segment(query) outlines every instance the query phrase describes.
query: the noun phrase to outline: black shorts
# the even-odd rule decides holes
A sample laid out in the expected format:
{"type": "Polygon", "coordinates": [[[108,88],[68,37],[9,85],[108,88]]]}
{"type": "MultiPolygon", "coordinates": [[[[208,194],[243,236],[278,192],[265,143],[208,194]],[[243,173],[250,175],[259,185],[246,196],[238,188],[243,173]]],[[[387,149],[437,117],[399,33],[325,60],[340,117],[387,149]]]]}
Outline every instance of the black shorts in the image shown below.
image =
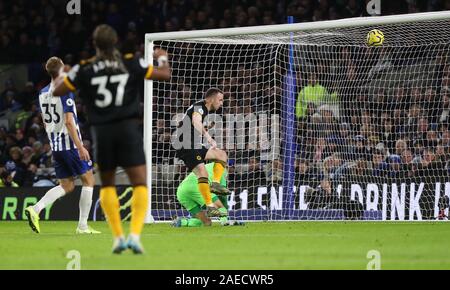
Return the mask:
{"type": "Polygon", "coordinates": [[[137,120],[133,119],[130,119],[103,125],[95,125],[92,130],[94,142],[95,159],[101,171],[106,171],[113,170],[119,166],[123,168],[138,166],[146,164],[145,159],[142,131],[137,120]]]}
{"type": "Polygon", "coordinates": [[[184,161],[185,164],[191,172],[198,164],[205,163],[205,158],[207,153],[209,149],[205,148],[207,147],[202,146],[202,148],[198,149],[180,149],[176,151],[176,153],[177,157],[184,161]]]}

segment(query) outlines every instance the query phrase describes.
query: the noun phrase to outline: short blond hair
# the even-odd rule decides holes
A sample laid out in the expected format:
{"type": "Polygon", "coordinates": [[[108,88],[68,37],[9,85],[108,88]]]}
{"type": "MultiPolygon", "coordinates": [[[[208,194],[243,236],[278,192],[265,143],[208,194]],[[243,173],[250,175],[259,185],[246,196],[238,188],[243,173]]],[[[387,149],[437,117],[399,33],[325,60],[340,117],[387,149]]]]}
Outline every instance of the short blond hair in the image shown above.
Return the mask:
{"type": "Polygon", "coordinates": [[[63,61],[59,58],[54,56],[47,60],[45,67],[47,72],[52,78],[56,78],[58,75],[60,71],[61,67],[65,66],[64,65],[63,61]]]}

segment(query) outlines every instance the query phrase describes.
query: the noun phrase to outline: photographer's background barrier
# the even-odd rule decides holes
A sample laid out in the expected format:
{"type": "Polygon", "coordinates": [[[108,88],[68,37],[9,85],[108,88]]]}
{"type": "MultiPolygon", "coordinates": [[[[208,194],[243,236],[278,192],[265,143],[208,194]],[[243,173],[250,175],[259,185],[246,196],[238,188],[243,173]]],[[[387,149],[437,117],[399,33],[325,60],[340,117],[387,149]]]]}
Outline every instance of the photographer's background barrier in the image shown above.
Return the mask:
{"type": "MultiPolygon", "coordinates": [[[[0,220],[26,220],[24,213],[25,208],[36,203],[39,199],[43,197],[50,187],[34,187],[26,188],[0,188],[0,220]]],[[[79,217],[79,200],[81,188],[77,186],[73,192],[64,196],[42,211],[40,216],[42,220],[57,220],[76,221],[79,217]]],[[[123,186],[117,186],[118,194],[122,197],[121,204],[121,212],[122,218],[126,219],[130,213],[131,191],[129,187],[123,186]]],[[[99,205],[99,196],[100,186],[94,188],[92,207],[89,220],[104,220],[104,216],[100,207],[95,205],[99,205]]]]}
{"type": "MultiPolygon", "coordinates": [[[[314,191],[308,193],[307,186],[294,187],[295,201],[289,212],[292,220],[346,220],[350,219],[361,220],[434,220],[442,208],[448,216],[450,189],[450,182],[440,183],[418,183],[405,183],[377,184],[373,183],[338,186],[332,192],[339,198],[332,204],[325,204],[318,206],[316,192],[314,191]]],[[[260,220],[286,220],[286,206],[283,202],[283,188],[280,186],[249,188],[237,186],[228,198],[231,219],[245,220],[250,216],[258,216],[260,220]]],[[[41,188],[0,188],[0,220],[25,220],[24,209],[34,204],[51,188],[43,187],[41,188]]],[[[75,191],[59,199],[41,213],[41,220],[78,220],[79,212],[79,198],[81,187],[76,187],[75,191]]],[[[151,214],[157,217],[156,221],[169,221],[178,216],[189,216],[188,212],[182,209],[180,205],[176,200],[162,198],[168,195],[160,194],[161,199],[152,201],[167,204],[168,209],[152,209],[151,214]]],[[[121,215],[123,220],[129,220],[131,204],[132,188],[128,186],[118,186],[117,190],[121,205],[121,215]]],[[[90,220],[99,221],[104,220],[99,200],[100,186],[95,186],[94,191],[90,220]]]]}

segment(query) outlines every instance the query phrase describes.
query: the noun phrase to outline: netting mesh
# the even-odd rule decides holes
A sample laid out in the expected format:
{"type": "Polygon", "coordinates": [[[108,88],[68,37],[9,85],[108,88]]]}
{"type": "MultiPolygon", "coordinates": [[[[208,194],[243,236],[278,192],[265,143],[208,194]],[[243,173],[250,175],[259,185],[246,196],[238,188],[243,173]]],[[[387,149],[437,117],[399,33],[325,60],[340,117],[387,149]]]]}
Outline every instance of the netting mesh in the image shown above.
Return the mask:
{"type": "Polygon", "coordinates": [[[229,199],[230,215],[235,218],[249,220],[302,219],[428,219],[443,218],[448,212],[448,199],[450,195],[449,164],[450,133],[448,128],[450,87],[450,21],[429,21],[414,23],[293,32],[155,42],[156,45],[169,51],[173,77],[169,83],[155,82],[153,93],[152,214],[156,220],[166,220],[175,215],[187,215],[176,199],[176,189],[188,172],[171,147],[171,136],[181,117],[191,104],[200,99],[209,87],[220,87],[225,93],[225,106],[205,123],[218,143],[229,155],[228,186],[233,192],[229,199]],[[368,47],[365,43],[367,32],[375,28],[384,32],[385,41],[382,47],[368,47]]]}

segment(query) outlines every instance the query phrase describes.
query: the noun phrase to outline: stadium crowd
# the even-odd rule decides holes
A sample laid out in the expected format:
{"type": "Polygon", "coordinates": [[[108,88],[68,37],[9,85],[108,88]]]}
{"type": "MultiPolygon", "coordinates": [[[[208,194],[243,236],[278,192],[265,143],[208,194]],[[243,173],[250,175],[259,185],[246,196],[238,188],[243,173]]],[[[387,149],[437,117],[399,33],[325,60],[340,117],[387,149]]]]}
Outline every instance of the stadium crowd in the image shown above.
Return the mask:
{"type": "MultiPolygon", "coordinates": [[[[81,15],[69,15],[66,11],[66,1],[52,0],[5,0],[0,2],[0,63],[41,63],[48,57],[54,55],[66,56],[66,62],[72,64],[91,55],[93,49],[90,35],[96,25],[106,23],[115,28],[121,37],[121,49],[126,52],[134,52],[142,45],[145,33],[155,32],[249,26],[285,23],[287,15],[293,15],[298,22],[329,20],[352,17],[367,16],[366,7],[367,0],[285,0],[281,1],[259,0],[226,0],[222,1],[204,0],[157,1],[153,0],[104,1],[81,1],[81,15]]],[[[443,0],[397,0],[383,3],[382,15],[431,11],[450,10],[450,2],[443,0]]],[[[38,79],[31,79],[36,83],[38,79]]]]}
{"type": "MultiPolygon", "coordinates": [[[[43,0],[37,1],[0,1],[0,63],[28,63],[29,79],[24,88],[19,90],[13,79],[7,79],[0,96],[0,186],[52,186],[55,182],[49,146],[36,102],[38,90],[49,82],[41,65],[49,55],[63,55],[66,63],[71,65],[93,54],[90,33],[97,24],[105,22],[115,27],[121,36],[121,52],[141,53],[144,32],[202,29],[284,23],[287,15],[294,15],[298,21],[315,21],[365,15],[365,1],[346,0],[224,1],[204,1],[200,0],[170,1],[83,1],[81,16],[69,16],[60,1],[43,0]]],[[[341,61],[349,63],[330,65],[324,70],[311,71],[299,80],[298,100],[310,100],[296,103],[297,144],[296,148],[295,179],[298,184],[306,181],[324,197],[316,201],[317,207],[329,206],[334,199],[328,196],[333,194],[332,186],[341,180],[352,182],[351,177],[379,178],[383,180],[420,177],[427,178],[448,177],[449,166],[450,131],[448,126],[450,105],[450,70],[448,55],[441,55],[432,60],[443,74],[436,77],[434,82],[425,88],[403,85],[367,94],[356,89],[366,73],[357,71],[359,64],[352,62],[351,53],[343,49],[341,61]],[[331,73],[344,77],[346,83],[338,87],[325,76],[331,73]],[[339,104],[339,113],[326,103],[339,104]],[[345,71],[330,71],[337,67],[345,67],[345,71]]],[[[230,181],[244,188],[269,183],[282,184],[283,160],[261,160],[262,147],[229,151],[231,161],[237,166],[230,167],[230,181]]],[[[162,154],[154,154],[154,164],[171,163],[173,152],[170,147],[171,123],[174,114],[183,112],[193,99],[197,98],[193,88],[179,80],[173,96],[158,96],[156,103],[166,107],[165,113],[155,115],[153,148],[162,154]]],[[[241,99],[228,99],[228,113],[248,113],[271,102],[270,96],[282,96],[281,84],[274,87],[256,87],[238,79],[236,84],[221,84],[230,88],[227,93],[240,91],[241,99]],[[259,96],[255,98],[245,92],[258,92],[259,96]]],[[[449,1],[391,1],[388,8],[397,13],[404,13],[450,9],[449,1]]],[[[82,102],[77,99],[77,110],[86,147],[91,150],[89,125],[82,102]]]]}

